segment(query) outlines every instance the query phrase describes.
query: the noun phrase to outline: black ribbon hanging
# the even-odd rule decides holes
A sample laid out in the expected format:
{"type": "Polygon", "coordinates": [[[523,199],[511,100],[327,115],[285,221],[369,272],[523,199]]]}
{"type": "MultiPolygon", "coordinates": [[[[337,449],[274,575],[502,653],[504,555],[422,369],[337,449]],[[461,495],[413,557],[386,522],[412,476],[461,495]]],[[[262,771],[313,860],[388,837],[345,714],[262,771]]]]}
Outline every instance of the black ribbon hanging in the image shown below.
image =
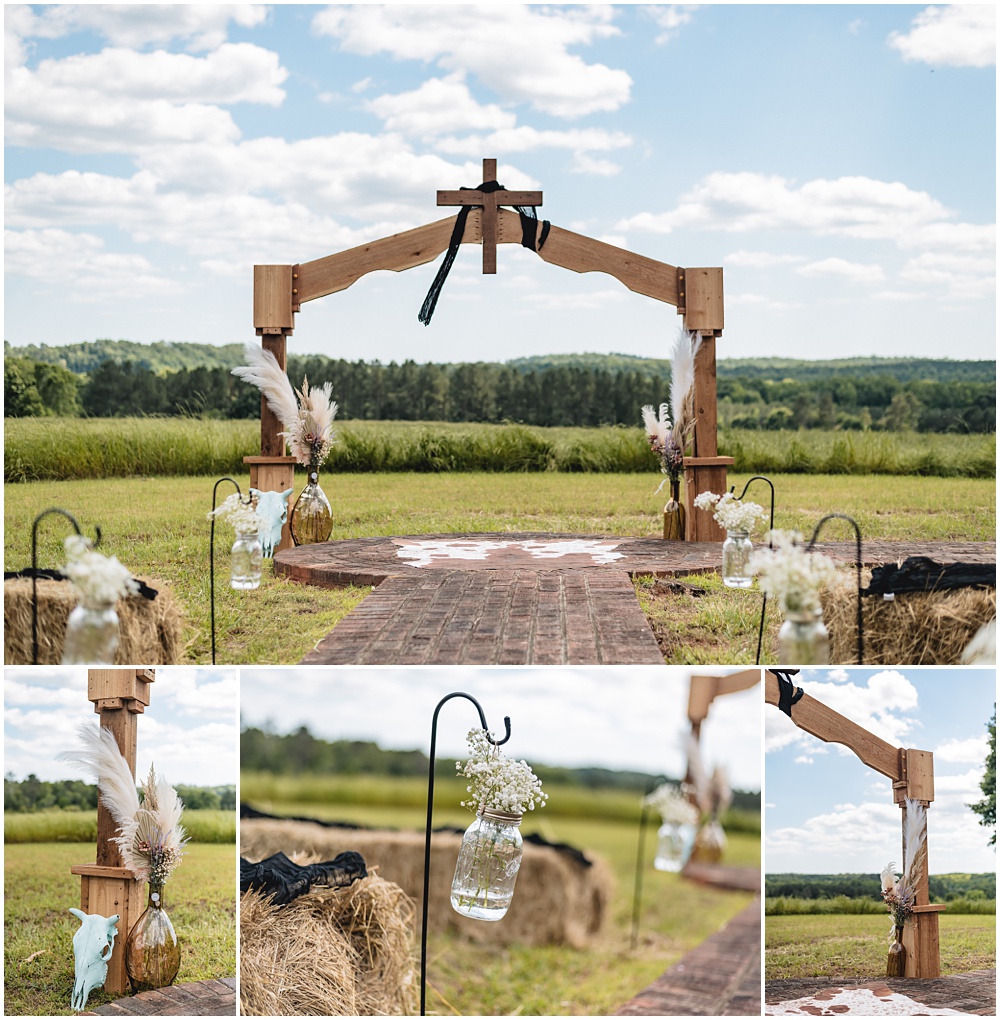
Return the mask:
{"type": "Polygon", "coordinates": [[[804,696],[804,690],[793,685],[789,677],[799,670],[782,670],[772,669],[768,671],[775,675],[778,682],[779,696],[778,709],[791,718],[791,708],[804,696]]]}
{"type": "MultiPolygon", "coordinates": [[[[417,317],[425,326],[429,325],[442,289],[454,262],[462,240],[470,211],[481,206],[468,205],[460,207],[444,259],[430,287],[417,317]]],[[[534,207],[527,208],[516,207],[521,222],[522,232],[522,246],[536,251],[541,250],[548,236],[550,225],[549,221],[543,221],[540,240],[536,247],[538,223],[537,214],[534,207]]],[[[477,190],[487,194],[506,189],[498,181],[487,181],[482,183],[475,189],[463,187],[458,190],[477,190]]]]}

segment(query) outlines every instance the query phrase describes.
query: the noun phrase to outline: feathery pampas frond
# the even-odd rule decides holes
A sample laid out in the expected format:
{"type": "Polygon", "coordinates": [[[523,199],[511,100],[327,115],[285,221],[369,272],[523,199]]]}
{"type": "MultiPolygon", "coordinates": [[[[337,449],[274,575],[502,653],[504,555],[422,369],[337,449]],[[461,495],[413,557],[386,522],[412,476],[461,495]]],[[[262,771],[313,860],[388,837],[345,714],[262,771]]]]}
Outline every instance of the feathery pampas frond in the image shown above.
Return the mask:
{"type": "Polygon", "coordinates": [[[690,333],[681,328],[675,341],[671,362],[671,379],[670,388],[674,438],[677,445],[683,448],[694,425],[694,398],[693,393],[695,373],[694,371],[695,359],[701,344],[700,334],[690,333]]]}
{"type": "Polygon", "coordinates": [[[248,341],[244,347],[248,365],[234,368],[232,374],[260,389],[272,411],[284,426],[283,437],[287,439],[292,456],[302,465],[318,467],[326,459],[334,442],[333,423],[339,405],[332,398],[332,383],[327,383],[318,388],[310,386],[305,378],[301,390],[295,391],[272,353],[248,341]]]}
{"type": "Polygon", "coordinates": [[[700,744],[694,734],[690,734],[688,744],[688,775],[696,803],[702,814],[707,815],[711,810],[711,782],[706,772],[701,755],[700,744]]]}
{"type": "Polygon", "coordinates": [[[136,785],[127,762],[121,753],[110,729],[83,724],[78,729],[78,734],[83,746],[80,750],[59,753],[55,758],[90,774],[96,779],[103,804],[119,827],[127,825],[133,820],[140,807],[136,785]]]}
{"type": "Polygon", "coordinates": [[[907,798],[905,802],[906,809],[903,831],[903,871],[902,880],[904,884],[911,887],[915,885],[926,853],[926,809],[916,800],[907,798]]]}

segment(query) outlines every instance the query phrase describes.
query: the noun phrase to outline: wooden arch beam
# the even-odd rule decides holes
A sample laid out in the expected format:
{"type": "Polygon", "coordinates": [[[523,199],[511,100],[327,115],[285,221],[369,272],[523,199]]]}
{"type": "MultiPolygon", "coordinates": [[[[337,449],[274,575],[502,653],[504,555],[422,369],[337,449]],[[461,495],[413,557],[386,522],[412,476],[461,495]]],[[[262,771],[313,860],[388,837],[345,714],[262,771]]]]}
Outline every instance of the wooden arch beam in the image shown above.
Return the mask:
{"type": "MultiPolygon", "coordinates": [[[[687,297],[678,281],[686,278],[695,280],[696,289],[709,278],[700,274],[719,273],[718,288],[703,287],[704,300],[695,300],[691,310],[699,321],[687,322],[687,329],[722,330],[721,270],[685,270],[552,225],[539,257],[544,261],[578,273],[603,272],[616,278],[630,290],[685,310],[687,297]]],[[[293,312],[304,303],[345,289],[370,272],[382,270],[399,272],[433,261],[447,249],[457,216],[439,221],[293,267],[289,283],[292,289],[291,302],[293,312]]],[[[513,211],[502,209],[498,211],[498,244],[520,244],[522,240],[520,217],[513,211]]],[[[475,209],[470,211],[461,243],[482,244],[482,212],[475,209]]]]}

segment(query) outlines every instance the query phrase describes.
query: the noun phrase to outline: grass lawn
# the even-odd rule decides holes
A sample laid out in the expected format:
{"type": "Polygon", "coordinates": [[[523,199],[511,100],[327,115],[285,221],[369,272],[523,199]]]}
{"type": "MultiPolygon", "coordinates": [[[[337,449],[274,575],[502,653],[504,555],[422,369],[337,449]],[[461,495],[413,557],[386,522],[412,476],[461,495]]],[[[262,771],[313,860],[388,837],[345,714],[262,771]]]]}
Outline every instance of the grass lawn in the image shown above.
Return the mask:
{"type": "MultiPolygon", "coordinates": [[[[529,812],[521,826],[524,833],[538,832],[551,841],[562,841],[605,857],[613,867],[617,881],[608,928],[599,941],[584,951],[562,946],[527,947],[518,945],[499,947],[474,945],[450,935],[428,936],[428,1015],[607,1015],[632,997],[749,903],[751,894],[728,892],[695,885],[676,875],[656,872],[649,865],[655,839],[649,830],[639,948],[629,949],[637,824],[594,817],[565,817],[541,811],[529,812]]],[[[329,802],[324,805],[253,800],[254,807],[269,812],[400,828],[424,829],[424,809],[417,807],[388,807],[329,802]]],[[[761,843],[756,835],[730,834],[725,861],[734,865],[759,865],[761,843]]],[[[435,811],[434,824],[467,826],[472,815],[457,807],[435,811]]]]}
{"type": "MultiPolygon", "coordinates": [[[[875,978],[884,976],[887,956],[888,915],[802,915],[798,916],[766,916],[765,921],[765,980],[816,977],[875,978]]],[[[945,912],[940,915],[941,970],[944,975],[996,967],[996,917],[989,915],[951,915],[945,912]]]]}
{"type": "MultiPolygon", "coordinates": [[[[662,530],[662,496],[653,495],[660,478],[656,474],[471,473],[323,475],[322,483],[334,507],[334,538],[469,531],[541,531],[597,533],[626,536],[655,536],[662,530]]],[[[161,579],[184,608],[185,663],[210,662],[208,513],[214,477],[174,477],[25,483],[5,485],[5,570],[18,570],[30,564],[30,524],[40,511],[55,504],[74,514],[88,534],[101,525],[105,550],[118,556],[138,577],[161,579]]],[[[995,537],[995,480],[884,476],[776,475],[776,527],[809,531],[825,513],[835,510],[855,516],[868,539],[991,540],[995,537]]],[[[216,589],[217,660],[221,663],[295,663],[369,592],[368,588],[314,589],[272,577],[266,565],[264,582],[257,592],[233,592],[227,584],[229,534],[220,526],[216,544],[218,575],[216,589]]],[[[694,622],[710,635],[667,645],[669,662],[751,663],[756,649],[756,594],[737,598],[719,585],[710,600],[700,600],[694,622]]],[[[51,567],[63,562],[61,543],[66,531],[55,518],[42,523],[38,565],[51,567]]],[[[832,525],[823,537],[833,540],[848,537],[832,525]]],[[[764,501],[765,487],[747,495],[764,501]]],[[[741,488],[746,478],[733,476],[730,482],[741,488]]]]}
{"type": "MultiPolygon", "coordinates": [[[[69,1015],[74,976],[73,936],[80,923],[67,909],[80,904],[80,879],[69,872],[71,865],[94,862],[97,847],[92,843],[31,843],[5,846],[4,914],[4,997],[6,1015],[69,1015]]],[[[236,976],[235,902],[236,864],[235,846],[231,844],[188,844],[183,862],[165,888],[165,905],[181,942],[181,966],[177,982],[236,976]]],[[[113,1000],[111,996],[96,990],[88,1001],[89,1009],[113,1000]]]]}

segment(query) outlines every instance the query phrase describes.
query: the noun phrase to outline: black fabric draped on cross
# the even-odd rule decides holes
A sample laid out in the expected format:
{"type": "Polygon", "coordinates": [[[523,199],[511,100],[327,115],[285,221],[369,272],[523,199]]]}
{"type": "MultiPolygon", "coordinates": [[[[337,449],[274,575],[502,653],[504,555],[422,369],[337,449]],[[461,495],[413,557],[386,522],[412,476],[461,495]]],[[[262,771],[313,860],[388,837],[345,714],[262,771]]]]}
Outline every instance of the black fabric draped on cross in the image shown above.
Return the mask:
{"type": "Polygon", "coordinates": [[[776,677],[779,689],[778,709],[791,719],[791,709],[804,695],[803,689],[795,687],[789,678],[793,674],[798,673],[798,669],[788,670],[769,669],[769,671],[776,677]]]}
{"type": "MultiPolygon", "coordinates": [[[[429,325],[442,289],[453,264],[463,237],[469,213],[473,208],[482,208],[479,206],[468,205],[460,207],[444,259],[429,289],[418,315],[418,320],[425,325],[429,325]]],[[[522,246],[539,252],[546,241],[550,228],[549,221],[542,221],[542,228],[540,238],[538,234],[538,218],[534,207],[515,207],[519,215],[522,229],[522,246]]],[[[498,181],[486,181],[474,189],[463,187],[458,190],[477,190],[486,194],[506,189],[498,181]]]]}

